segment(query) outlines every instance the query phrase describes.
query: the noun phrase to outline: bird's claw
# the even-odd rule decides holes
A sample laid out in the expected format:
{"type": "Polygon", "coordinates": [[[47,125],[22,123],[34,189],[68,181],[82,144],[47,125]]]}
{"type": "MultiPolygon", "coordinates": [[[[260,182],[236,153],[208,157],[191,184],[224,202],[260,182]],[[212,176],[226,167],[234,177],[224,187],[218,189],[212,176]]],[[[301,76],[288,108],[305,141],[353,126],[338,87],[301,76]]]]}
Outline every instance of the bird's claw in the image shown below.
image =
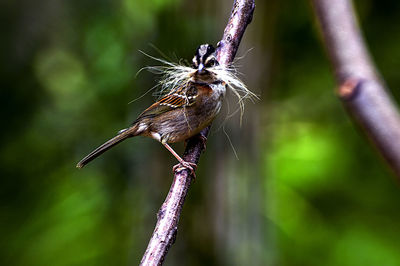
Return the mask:
{"type": "Polygon", "coordinates": [[[198,166],[194,163],[183,161],[177,164],[173,167],[173,172],[179,172],[183,170],[188,169],[193,177],[194,180],[196,178],[195,171],[197,167],[198,166]]]}

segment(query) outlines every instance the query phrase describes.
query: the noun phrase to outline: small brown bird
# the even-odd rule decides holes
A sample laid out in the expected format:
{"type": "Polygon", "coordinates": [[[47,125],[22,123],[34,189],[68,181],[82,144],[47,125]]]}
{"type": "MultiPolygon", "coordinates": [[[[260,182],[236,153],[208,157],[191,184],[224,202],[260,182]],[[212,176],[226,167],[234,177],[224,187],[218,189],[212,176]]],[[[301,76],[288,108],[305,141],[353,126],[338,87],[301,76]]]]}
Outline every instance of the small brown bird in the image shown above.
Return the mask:
{"type": "Polygon", "coordinates": [[[199,46],[193,59],[193,68],[189,71],[187,82],[173,89],[167,94],[148,108],[134,121],[130,127],[119,131],[118,135],[103,144],[90,153],[77,164],[77,168],[81,168],[94,159],[115,145],[130,137],[139,136],[143,136],[150,137],[160,142],[176,157],[180,163],[173,168],[180,167],[188,168],[193,172],[196,165],[183,160],[168,144],[183,141],[197,134],[211,123],[219,112],[226,92],[226,83],[217,76],[212,70],[212,68],[218,66],[214,47],[208,44],[204,44],[199,46]]]}

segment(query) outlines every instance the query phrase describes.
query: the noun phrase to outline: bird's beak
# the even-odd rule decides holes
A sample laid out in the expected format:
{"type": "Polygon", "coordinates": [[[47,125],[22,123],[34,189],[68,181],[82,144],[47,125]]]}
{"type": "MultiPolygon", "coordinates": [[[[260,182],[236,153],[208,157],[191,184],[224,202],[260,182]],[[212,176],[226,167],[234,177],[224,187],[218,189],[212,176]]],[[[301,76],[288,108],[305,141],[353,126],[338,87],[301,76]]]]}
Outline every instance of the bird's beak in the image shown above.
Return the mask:
{"type": "Polygon", "coordinates": [[[204,72],[204,64],[202,63],[200,63],[198,67],[198,73],[201,74],[204,72]]]}

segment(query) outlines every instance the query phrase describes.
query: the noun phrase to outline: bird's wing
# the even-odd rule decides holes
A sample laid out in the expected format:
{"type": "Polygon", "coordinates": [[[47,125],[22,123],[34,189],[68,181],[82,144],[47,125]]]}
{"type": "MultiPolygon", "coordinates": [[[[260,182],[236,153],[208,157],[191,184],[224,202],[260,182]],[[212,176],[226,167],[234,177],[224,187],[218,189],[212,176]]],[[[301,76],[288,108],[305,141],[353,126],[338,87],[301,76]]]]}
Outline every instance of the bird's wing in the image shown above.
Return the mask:
{"type": "Polygon", "coordinates": [[[191,105],[194,103],[197,96],[197,90],[195,85],[186,85],[188,86],[183,86],[176,89],[172,91],[166,95],[149,107],[143,112],[139,116],[136,121],[145,118],[151,118],[161,114],[167,112],[180,108],[186,107],[191,105]]]}

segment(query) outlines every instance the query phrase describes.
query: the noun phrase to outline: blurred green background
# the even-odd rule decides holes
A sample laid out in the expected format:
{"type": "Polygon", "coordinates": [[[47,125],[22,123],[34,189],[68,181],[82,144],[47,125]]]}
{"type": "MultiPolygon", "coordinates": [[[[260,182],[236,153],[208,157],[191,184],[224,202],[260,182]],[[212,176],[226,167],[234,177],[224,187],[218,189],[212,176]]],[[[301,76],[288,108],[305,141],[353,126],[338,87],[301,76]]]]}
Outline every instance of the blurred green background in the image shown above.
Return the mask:
{"type": "MultiPolygon", "coordinates": [[[[172,180],[171,167],[177,162],[160,144],[150,139],[137,137],[117,146],[80,171],[75,168],[76,163],[91,150],[131,123],[141,111],[155,99],[150,93],[129,105],[156,84],[157,77],[145,71],[135,76],[142,67],[158,64],[138,51],[161,57],[158,49],[172,60],[190,59],[200,43],[215,43],[221,38],[233,1],[133,0],[40,0],[4,0],[0,2],[1,24],[0,57],[2,131],[1,135],[0,242],[0,265],[138,265],[155,225],[156,214],[166,195],[172,180]]],[[[334,93],[335,85],[309,2],[293,0],[258,1],[253,21],[243,39],[236,64],[243,74],[242,78],[261,99],[255,103],[247,103],[242,126],[239,121],[235,99],[229,94],[219,119],[214,122],[205,153],[200,160],[196,182],[192,185],[183,210],[176,242],[168,254],[165,265],[400,265],[400,187],[375,150],[369,145],[361,131],[354,127],[334,93]]],[[[356,2],[360,22],[372,54],[382,74],[395,97],[400,98],[400,33],[399,28],[400,2],[393,0],[361,0],[356,2]]],[[[177,151],[183,152],[183,144],[176,144],[177,151]]]]}

